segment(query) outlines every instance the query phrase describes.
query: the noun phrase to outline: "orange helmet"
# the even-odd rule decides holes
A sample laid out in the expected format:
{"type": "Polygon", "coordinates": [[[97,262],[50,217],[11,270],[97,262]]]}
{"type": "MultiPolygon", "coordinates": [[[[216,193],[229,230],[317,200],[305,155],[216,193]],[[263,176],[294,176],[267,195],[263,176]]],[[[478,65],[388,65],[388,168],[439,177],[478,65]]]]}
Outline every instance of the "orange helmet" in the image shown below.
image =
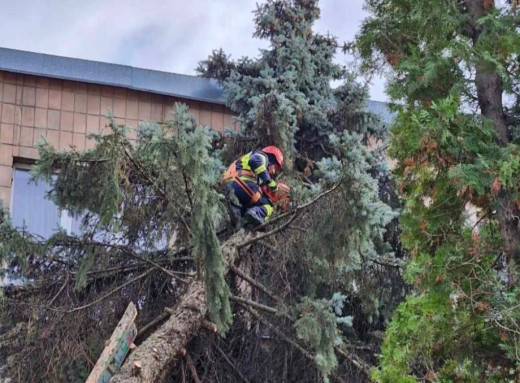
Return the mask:
{"type": "Polygon", "coordinates": [[[281,169],[283,165],[283,154],[281,150],[275,146],[267,146],[261,150],[263,153],[270,154],[274,156],[279,167],[281,169]]]}

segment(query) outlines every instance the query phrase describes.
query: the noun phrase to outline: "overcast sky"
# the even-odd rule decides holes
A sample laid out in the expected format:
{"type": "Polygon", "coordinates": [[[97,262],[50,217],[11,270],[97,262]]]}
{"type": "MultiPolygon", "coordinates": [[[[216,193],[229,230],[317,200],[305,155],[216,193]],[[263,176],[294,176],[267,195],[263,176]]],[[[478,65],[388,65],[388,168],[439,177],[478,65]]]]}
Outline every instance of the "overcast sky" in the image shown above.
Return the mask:
{"type": "MultiPolygon", "coordinates": [[[[245,56],[256,57],[259,48],[267,47],[267,42],[252,38],[253,28],[253,13],[259,0],[89,0],[0,0],[0,46],[8,48],[128,65],[136,67],[193,75],[198,62],[208,56],[212,50],[221,47],[234,58],[245,56]]],[[[366,15],[362,8],[363,0],[320,0],[321,16],[314,29],[322,33],[329,32],[338,37],[340,42],[353,39],[366,15]]],[[[383,101],[387,99],[384,93],[383,81],[376,79],[371,86],[371,99],[383,101]]],[[[340,54],[335,59],[342,64],[347,64],[346,58],[340,54]]]]}

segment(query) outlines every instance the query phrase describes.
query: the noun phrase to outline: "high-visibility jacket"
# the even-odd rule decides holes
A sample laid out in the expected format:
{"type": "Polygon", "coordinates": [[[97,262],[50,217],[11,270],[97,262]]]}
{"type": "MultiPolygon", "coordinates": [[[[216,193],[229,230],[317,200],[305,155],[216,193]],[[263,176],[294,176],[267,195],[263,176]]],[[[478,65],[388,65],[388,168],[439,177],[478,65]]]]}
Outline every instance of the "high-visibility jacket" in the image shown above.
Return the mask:
{"type": "Polygon", "coordinates": [[[253,151],[242,156],[231,164],[224,175],[224,181],[227,182],[235,181],[243,188],[250,197],[253,204],[259,200],[261,196],[261,192],[257,187],[257,190],[253,190],[247,185],[247,181],[254,182],[258,185],[266,185],[273,191],[277,191],[277,186],[275,181],[271,179],[268,170],[269,160],[267,155],[259,150],[253,150],[253,151]]]}

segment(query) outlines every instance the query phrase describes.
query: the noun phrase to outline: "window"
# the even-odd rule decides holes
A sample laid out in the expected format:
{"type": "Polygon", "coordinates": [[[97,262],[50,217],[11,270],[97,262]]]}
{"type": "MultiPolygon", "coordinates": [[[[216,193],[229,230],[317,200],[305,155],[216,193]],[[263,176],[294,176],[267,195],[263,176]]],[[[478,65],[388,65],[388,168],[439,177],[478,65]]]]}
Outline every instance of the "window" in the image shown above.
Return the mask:
{"type": "Polygon", "coordinates": [[[31,176],[28,169],[15,168],[13,174],[13,182],[11,192],[11,217],[13,225],[19,229],[23,227],[29,232],[42,237],[46,239],[53,235],[59,228],[66,230],[68,234],[80,232],[80,221],[74,218],[65,210],[60,210],[51,200],[47,198],[47,194],[51,186],[41,179],[38,183],[30,182],[31,176]]]}

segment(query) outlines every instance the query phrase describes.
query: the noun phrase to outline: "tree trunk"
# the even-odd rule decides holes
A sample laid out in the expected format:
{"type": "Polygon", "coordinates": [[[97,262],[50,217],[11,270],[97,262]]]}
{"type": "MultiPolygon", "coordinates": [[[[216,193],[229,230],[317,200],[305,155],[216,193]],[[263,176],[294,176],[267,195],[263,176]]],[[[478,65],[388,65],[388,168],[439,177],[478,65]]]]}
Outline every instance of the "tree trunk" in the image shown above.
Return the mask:
{"type": "Polygon", "coordinates": [[[206,310],[204,285],[202,281],[196,280],[191,283],[170,318],[158,329],[151,334],[129,357],[122,367],[110,381],[112,383],[127,383],[162,382],[168,375],[175,362],[175,358],[179,355],[194,334],[196,334],[202,325],[206,310]],[[140,363],[140,368],[136,368],[136,362],[140,363]]]}
{"type": "MultiPolygon", "coordinates": [[[[500,143],[504,146],[509,143],[509,138],[507,126],[503,108],[502,98],[503,90],[502,82],[496,68],[490,64],[482,61],[476,61],[475,66],[476,73],[475,82],[479,106],[481,110],[482,115],[493,121],[495,130],[500,143]]],[[[506,191],[501,191],[496,198],[497,208],[497,214],[503,238],[510,256],[518,261],[520,260],[520,232],[519,228],[520,212],[516,206],[510,193],[506,191]]],[[[483,26],[478,24],[478,20],[494,7],[494,1],[486,0],[468,0],[467,4],[469,13],[470,33],[474,46],[477,47],[481,36],[483,26]]]]}
{"type": "MultiPolygon", "coordinates": [[[[131,354],[117,373],[111,378],[110,383],[158,383],[166,381],[175,365],[176,359],[190,340],[200,329],[206,314],[205,286],[202,280],[194,280],[189,286],[177,305],[169,319],[155,331],[141,344],[131,354]]],[[[250,234],[237,233],[227,240],[221,247],[223,256],[226,264],[232,264],[238,254],[237,245],[243,242],[250,234]]]]}
{"type": "MultiPolygon", "coordinates": [[[[475,82],[479,106],[483,115],[491,120],[495,123],[495,129],[501,144],[506,145],[509,141],[507,126],[503,109],[502,96],[503,91],[502,82],[496,69],[493,65],[482,61],[476,61],[475,66],[476,71],[475,82]]],[[[482,31],[482,25],[478,24],[478,19],[482,18],[488,11],[494,7],[494,1],[476,0],[469,0],[467,4],[470,18],[471,32],[471,37],[473,42],[473,46],[478,46],[482,31]]]]}

